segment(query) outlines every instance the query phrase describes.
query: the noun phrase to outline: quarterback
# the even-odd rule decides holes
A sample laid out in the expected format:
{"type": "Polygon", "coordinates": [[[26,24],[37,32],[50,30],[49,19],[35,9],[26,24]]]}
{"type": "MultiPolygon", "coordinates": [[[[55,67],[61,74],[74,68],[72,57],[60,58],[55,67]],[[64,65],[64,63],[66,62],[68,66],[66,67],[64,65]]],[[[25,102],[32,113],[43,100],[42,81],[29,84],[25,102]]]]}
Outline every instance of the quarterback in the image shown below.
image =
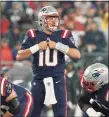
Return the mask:
{"type": "Polygon", "coordinates": [[[50,6],[44,6],[39,12],[38,17],[38,21],[41,28],[40,30],[34,29],[32,29],[28,30],[23,41],[21,50],[19,50],[17,56],[16,55],[17,60],[22,60],[26,59],[32,55],[33,55],[33,74],[32,87],[31,91],[33,96],[34,102],[34,106],[32,114],[32,117],[40,117],[41,111],[45,103],[47,105],[52,104],[53,109],[55,117],[66,117],[67,115],[66,108],[67,110],[66,103],[67,100],[66,95],[66,86],[64,78],[64,67],[65,61],[64,56],[65,54],[72,58],[73,59],[80,59],[80,53],[78,49],[75,45],[73,36],[69,30],[61,30],[60,27],[60,20],[59,15],[57,11],[54,7],[50,6]]]}

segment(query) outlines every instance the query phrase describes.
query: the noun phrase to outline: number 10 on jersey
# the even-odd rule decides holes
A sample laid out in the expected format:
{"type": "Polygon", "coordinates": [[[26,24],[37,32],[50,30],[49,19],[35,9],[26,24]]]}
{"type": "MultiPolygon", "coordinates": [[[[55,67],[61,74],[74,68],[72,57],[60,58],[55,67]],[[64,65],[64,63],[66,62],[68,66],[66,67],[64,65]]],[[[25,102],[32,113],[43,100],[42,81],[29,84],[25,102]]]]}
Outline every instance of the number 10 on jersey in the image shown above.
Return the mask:
{"type": "Polygon", "coordinates": [[[57,64],[57,54],[58,56],[57,50],[55,50],[51,51],[48,47],[45,51],[41,51],[40,49],[39,54],[39,66],[46,66],[44,65],[49,66],[56,66],[57,64]],[[52,59],[50,62],[51,57],[52,59]]]}

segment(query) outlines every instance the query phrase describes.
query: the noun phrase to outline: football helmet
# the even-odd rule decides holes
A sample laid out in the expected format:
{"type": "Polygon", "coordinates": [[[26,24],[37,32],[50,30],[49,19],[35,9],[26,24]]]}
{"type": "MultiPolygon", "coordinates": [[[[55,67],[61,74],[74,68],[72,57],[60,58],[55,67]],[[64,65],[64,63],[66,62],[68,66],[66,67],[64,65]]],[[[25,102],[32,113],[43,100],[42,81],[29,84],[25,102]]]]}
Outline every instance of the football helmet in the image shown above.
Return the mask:
{"type": "Polygon", "coordinates": [[[50,6],[46,6],[44,7],[39,11],[38,18],[39,25],[41,26],[43,30],[46,29],[47,29],[53,32],[54,31],[58,30],[60,25],[59,13],[57,11],[54,7],[50,6]],[[49,18],[50,16],[52,19],[55,18],[55,20],[52,25],[49,25],[49,23],[47,19],[49,18]]]}
{"type": "Polygon", "coordinates": [[[87,91],[90,92],[94,92],[98,90],[104,85],[108,83],[108,67],[103,64],[99,63],[94,63],[96,64],[93,64],[86,68],[85,73],[84,71],[83,77],[81,83],[82,87],[87,91]]]}

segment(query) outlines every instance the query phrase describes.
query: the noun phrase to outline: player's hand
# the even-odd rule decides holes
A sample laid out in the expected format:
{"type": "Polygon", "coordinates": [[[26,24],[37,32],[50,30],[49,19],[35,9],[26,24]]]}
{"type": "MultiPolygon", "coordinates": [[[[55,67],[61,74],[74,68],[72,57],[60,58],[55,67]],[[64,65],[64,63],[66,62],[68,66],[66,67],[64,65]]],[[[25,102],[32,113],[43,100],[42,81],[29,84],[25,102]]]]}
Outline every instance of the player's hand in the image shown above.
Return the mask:
{"type": "Polygon", "coordinates": [[[48,43],[48,45],[50,49],[54,49],[56,45],[56,42],[50,40],[48,43]]]}
{"type": "Polygon", "coordinates": [[[91,107],[87,109],[86,112],[87,113],[89,117],[103,117],[103,114],[101,112],[97,112],[92,108],[91,107]]]}
{"type": "Polygon", "coordinates": [[[100,112],[95,112],[97,113],[88,117],[106,117],[100,112]]]}
{"type": "Polygon", "coordinates": [[[102,117],[102,113],[101,112],[97,112],[95,117],[102,117]]]}
{"type": "Polygon", "coordinates": [[[40,50],[46,50],[47,48],[47,42],[45,41],[43,41],[38,44],[40,50]]]}

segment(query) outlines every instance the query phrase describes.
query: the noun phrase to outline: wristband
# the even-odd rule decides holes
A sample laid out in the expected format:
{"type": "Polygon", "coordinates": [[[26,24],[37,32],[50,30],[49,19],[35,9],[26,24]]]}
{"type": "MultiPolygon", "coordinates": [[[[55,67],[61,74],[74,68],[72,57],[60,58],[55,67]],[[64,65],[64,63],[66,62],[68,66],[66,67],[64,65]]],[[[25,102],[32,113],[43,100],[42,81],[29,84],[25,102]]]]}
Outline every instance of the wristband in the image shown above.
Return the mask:
{"type": "Polygon", "coordinates": [[[35,45],[29,48],[32,54],[37,53],[35,52],[39,51],[39,47],[38,44],[35,45]]]}
{"type": "Polygon", "coordinates": [[[57,44],[56,42],[56,47],[55,48],[61,52],[65,54],[67,54],[69,50],[69,47],[66,45],[59,42],[57,44]]]}

